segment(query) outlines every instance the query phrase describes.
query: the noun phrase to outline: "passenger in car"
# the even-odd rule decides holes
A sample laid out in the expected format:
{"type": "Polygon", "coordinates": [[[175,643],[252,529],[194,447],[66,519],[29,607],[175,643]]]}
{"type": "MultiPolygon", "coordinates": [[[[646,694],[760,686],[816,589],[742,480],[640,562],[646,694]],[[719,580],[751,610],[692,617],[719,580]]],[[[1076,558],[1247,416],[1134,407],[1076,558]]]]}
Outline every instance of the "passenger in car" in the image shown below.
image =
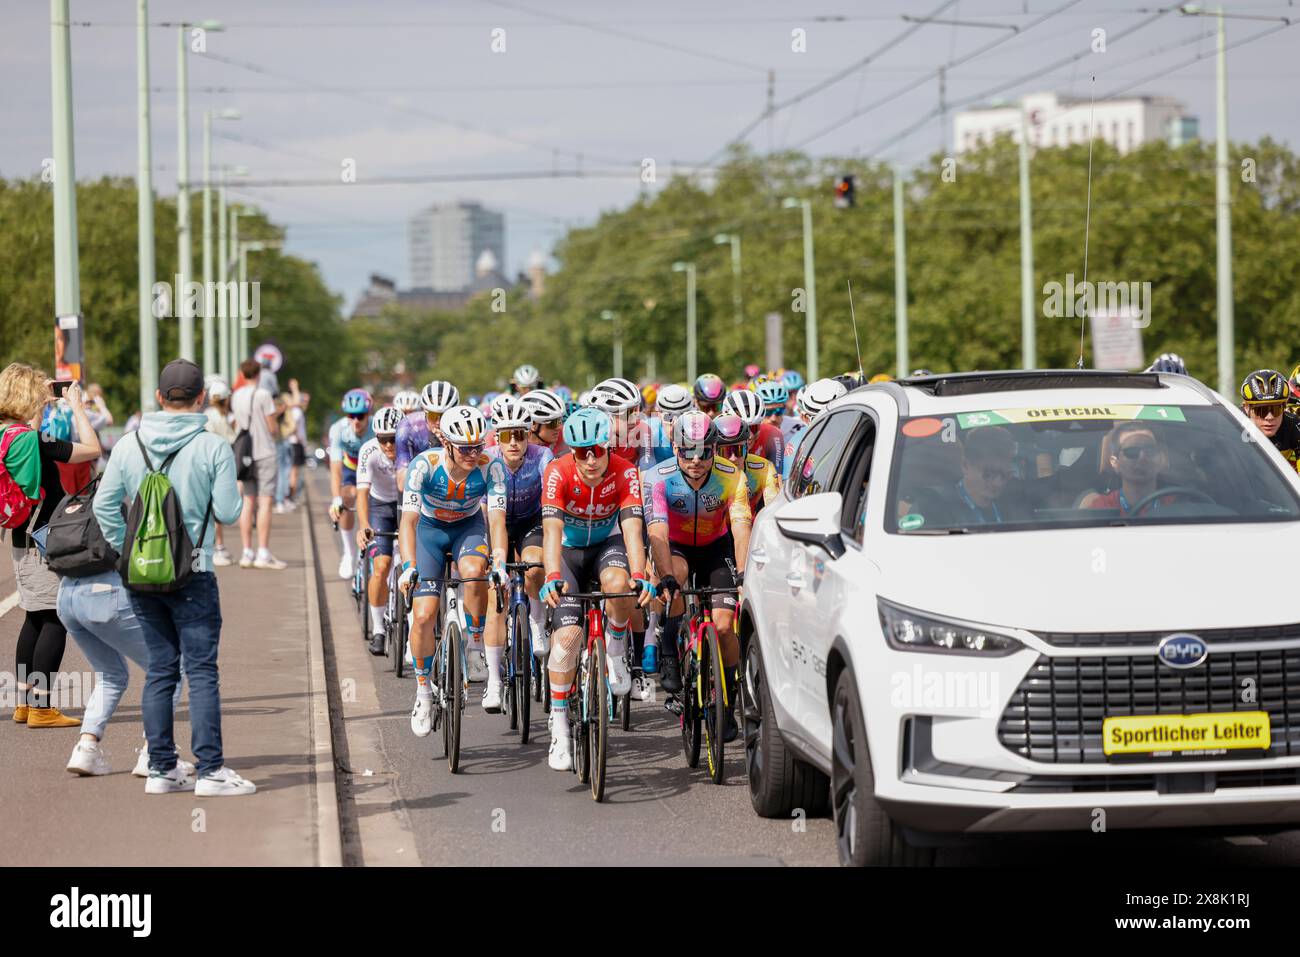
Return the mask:
{"type": "Polygon", "coordinates": [[[955,527],[1021,521],[1023,509],[1005,493],[1015,474],[1016,442],[1008,430],[998,425],[972,429],[963,440],[961,458],[961,478],[951,485],[918,490],[910,500],[909,514],[922,516],[926,527],[955,527]]]}
{"type": "MultiPolygon", "coordinates": [[[[1107,492],[1093,492],[1084,496],[1079,507],[1085,509],[1112,509],[1126,515],[1144,499],[1158,489],[1161,474],[1169,468],[1169,458],[1165,446],[1150,424],[1140,421],[1125,421],[1116,426],[1109,436],[1110,466],[1120,477],[1120,487],[1107,492]]],[[[1153,510],[1163,504],[1158,500],[1150,506],[1153,510]]]]}

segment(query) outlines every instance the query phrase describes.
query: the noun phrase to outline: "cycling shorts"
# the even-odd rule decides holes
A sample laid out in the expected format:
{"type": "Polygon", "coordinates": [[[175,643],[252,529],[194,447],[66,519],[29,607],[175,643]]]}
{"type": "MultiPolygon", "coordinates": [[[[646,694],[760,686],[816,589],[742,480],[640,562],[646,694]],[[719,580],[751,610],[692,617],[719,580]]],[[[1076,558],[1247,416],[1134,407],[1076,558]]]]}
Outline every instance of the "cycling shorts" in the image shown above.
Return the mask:
{"type": "MultiPolygon", "coordinates": [[[[372,496],[368,494],[369,521],[370,527],[377,533],[396,533],[398,526],[398,501],[387,502],[379,501],[372,496]]],[[[376,555],[392,556],[394,552],[395,539],[377,536],[375,540],[376,555]]]]}
{"type": "MultiPolygon", "coordinates": [[[[565,546],[561,552],[561,574],[569,593],[600,590],[599,575],[607,568],[629,569],[628,559],[622,535],[613,535],[603,541],[587,546],[565,546]]],[[[583,618],[583,602],[562,594],[560,603],[553,613],[553,627],[557,629],[578,625],[583,618]]]]}
{"type": "Polygon", "coordinates": [[[531,547],[542,547],[543,539],[543,529],[541,515],[539,513],[533,517],[520,520],[507,524],[507,535],[508,541],[507,556],[521,556],[524,549],[531,547]]]}
{"type": "Polygon", "coordinates": [[[422,518],[417,522],[416,536],[417,570],[419,581],[413,597],[436,597],[441,594],[445,562],[449,553],[456,564],[464,557],[476,555],[486,562],[489,558],[486,523],[481,512],[475,512],[470,518],[454,523],[439,523],[422,518]]]}
{"type": "MultiPolygon", "coordinates": [[[[736,587],[731,571],[727,564],[728,559],[734,563],[734,542],[729,533],[711,543],[700,546],[671,543],[670,549],[672,554],[682,558],[686,563],[688,571],[687,579],[681,583],[685,587],[692,587],[686,583],[693,573],[696,587],[732,588],[736,587]]],[[[715,610],[734,611],[737,605],[735,594],[715,594],[710,597],[711,607],[715,610]]]]}
{"type": "Polygon", "coordinates": [[[346,465],[343,465],[341,470],[342,482],[342,487],[355,487],[357,483],[357,474],[355,469],[350,468],[346,465]]]}

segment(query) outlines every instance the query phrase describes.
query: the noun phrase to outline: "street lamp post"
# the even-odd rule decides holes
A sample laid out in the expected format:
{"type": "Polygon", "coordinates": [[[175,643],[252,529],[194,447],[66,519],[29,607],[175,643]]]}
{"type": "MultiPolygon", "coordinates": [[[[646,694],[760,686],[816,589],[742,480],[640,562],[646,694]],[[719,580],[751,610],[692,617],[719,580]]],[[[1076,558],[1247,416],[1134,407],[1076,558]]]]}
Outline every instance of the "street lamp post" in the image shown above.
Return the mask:
{"type": "Polygon", "coordinates": [[[686,272],[687,283],[687,381],[693,383],[697,377],[696,298],[696,271],[694,262],[680,262],[674,262],[671,269],[675,272],[686,272]]]}
{"type": "Polygon", "coordinates": [[[152,290],[155,274],[153,200],[151,161],[148,22],[148,0],[138,0],[137,9],[138,159],[137,185],[138,229],[138,268],[139,400],[141,413],[156,410],[155,393],[158,373],[157,358],[156,323],[151,308],[152,290]]]}
{"type": "Polygon", "coordinates": [[[731,251],[731,261],[733,277],[733,298],[734,320],[735,326],[743,325],[742,289],[741,284],[741,237],[735,233],[722,233],[714,236],[714,244],[719,245],[730,245],[731,251]]]}
{"type": "Polygon", "coordinates": [[[613,376],[618,379],[623,377],[623,356],[620,326],[617,313],[610,310],[603,310],[600,315],[601,319],[612,322],[613,342],[613,376]]]}
{"type": "MultiPolygon", "coordinates": [[[[245,288],[247,283],[247,252],[256,252],[279,247],[279,243],[258,241],[246,241],[238,244],[238,270],[240,289],[245,288]]],[[[241,312],[238,308],[234,311],[238,332],[239,354],[246,359],[250,357],[248,326],[241,312]]]]}
{"type": "Polygon", "coordinates": [[[240,364],[245,357],[241,349],[241,339],[238,326],[240,309],[239,283],[243,281],[239,274],[239,233],[238,224],[240,213],[240,206],[235,204],[230,207],[229,253],[222,253],[229,256],[230,268],[234,269],[236,278],[236,293],[232,296],[227,295],[226,323],[229,329],[230,358],[231,362],[229,373],[232,387],[240,364]]]}
{"type": "MultiPolygon", "coordinates": [[[[204,300],[203,331],[204,374],[222,373],[225,367],[224,344],[218,352],[218,343],[214,341],[213,250],[211,231],[212,211],[211,164],[211,129],[212,111],[205,111],[203,130],[203,208],[202,243],[204,300]]],[[[234,120],[240,118],[239,110],[223,109],[216,115],[220,119],[234,120]]],[[[224,217],[224,189],[222,189],[219,216],[224,217]]],[[[224,223],[219,233],[224,243],[224,223]]]]}
{"type": "Polygon", "coordinates": [[[801,208],[803,225],[805,303],[806,357],[806,377],[809,382],[815,381],[819,378],[818,365],[818,340],[812,218],[810,201],[791,198],[786,198],[782,204],[783,208],[801,208]]]}
{"type": "Polygon", "coordinates": [[[85,364],[81,349],[84,344],[84,330],[81,325],[80,311],[78,240],[76,204],[70,37],[68,0],[51,0],[52,85],[54,174],[53,188],[54,224],[55,308],[57,320],[77,318],[77,328],[66,330],[70,343],[79,344],[77,349],[64,355],[82,355],[80,362],[83,376],[85,364]]]}
{"type": "Polygon", "coordinates": [[[895,168],[893,182],[894,218],[895,275],[896,323],[896,356],[897,374],[900,379],[908,375],[910,362],[909,349],[907,302],[906,255],[904,212],[904,189],[901,170],[895,168]]]}

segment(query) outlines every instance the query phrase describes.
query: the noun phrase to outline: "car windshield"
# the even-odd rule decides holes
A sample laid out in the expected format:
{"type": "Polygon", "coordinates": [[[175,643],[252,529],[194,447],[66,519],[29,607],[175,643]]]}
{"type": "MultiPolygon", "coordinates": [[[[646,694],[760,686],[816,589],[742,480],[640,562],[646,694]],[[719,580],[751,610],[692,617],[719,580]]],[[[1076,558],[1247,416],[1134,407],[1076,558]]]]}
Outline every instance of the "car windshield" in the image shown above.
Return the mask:
{"type": "Polygon", "coordinates": [[[1261,434],[1244,429],[1220,406],[1096,405],[1055,408],[1018,407],[909,418],[899,428],[886,521],[888,533],[933,534],[1144,524],[1286,521],[1300,519],[1300,499],[1265,456],[1274,454],[1261,434]]]}

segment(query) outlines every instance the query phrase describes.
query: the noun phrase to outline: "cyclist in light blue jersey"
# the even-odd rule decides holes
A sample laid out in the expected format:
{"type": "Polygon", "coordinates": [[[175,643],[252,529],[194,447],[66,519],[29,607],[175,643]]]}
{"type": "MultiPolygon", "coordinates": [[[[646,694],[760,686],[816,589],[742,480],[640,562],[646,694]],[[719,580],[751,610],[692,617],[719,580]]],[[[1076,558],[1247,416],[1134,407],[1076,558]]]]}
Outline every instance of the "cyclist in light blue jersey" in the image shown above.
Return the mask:
{"type": "Polygon", "coordinates": [[[328,452],[330,464],[331,505],[329,512],[332,520],[338,523],[342,546],[342,555],[338,571],[340,579],[349,579],[353,576],[357,554],[357,547],[353,532],[354,521],[352,511],[355,507],[356,493],[356,472],[360,448],[374,436],[369,423],[372,401],[368,392],[358,388],[346,393],[341,403],[344,416],[330,427],[328,439],[328,452]]]}

